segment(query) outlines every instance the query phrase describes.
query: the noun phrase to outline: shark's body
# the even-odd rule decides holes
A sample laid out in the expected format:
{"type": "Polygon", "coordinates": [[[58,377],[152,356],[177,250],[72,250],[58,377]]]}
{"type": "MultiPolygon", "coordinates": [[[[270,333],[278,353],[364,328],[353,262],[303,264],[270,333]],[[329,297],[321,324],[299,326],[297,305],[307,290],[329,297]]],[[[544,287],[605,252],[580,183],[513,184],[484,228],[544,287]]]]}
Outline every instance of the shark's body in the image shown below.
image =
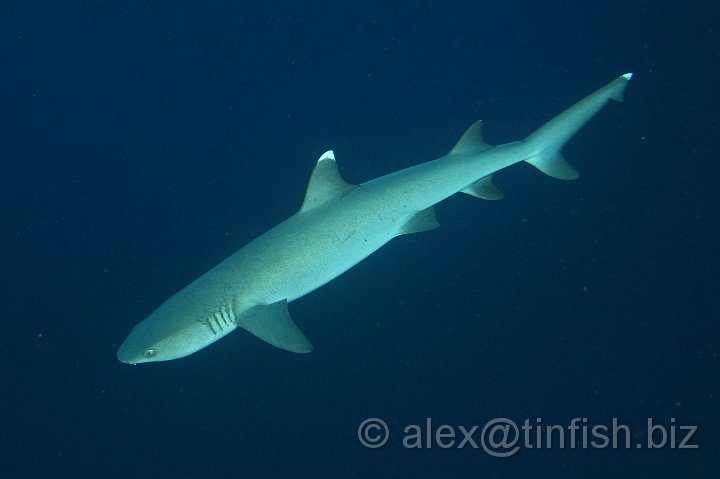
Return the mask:
{"type": "Polygon", "coordinates": [[[551,176],[562,179],[576,179],[578,173],[561,157],[560,150],[567,140],[611,99],[620,100],[631,74],[625,74],[557,116],[524,140],[493,147],[482,142],[480,121],[472,125],[448,155],[357,185],[348,184],[340,177],[332,151],[325,153],[318,161],[311,178],[303,205],[299,212],[257,238],[170,298],[146,319],[137,324],[118,351],[118,357],[122,362],[133,363],[168,360],[186,356],[214,342],[240,326],[274,345],[293,352],[310,352],[312,345],[292,321],[287,310],[288,303],[320,287],[349,269],[398,235],[437,228],[433,206],[457,192],[463,192],[487,199],[500,199],[502,195],[489,180],[493,173],[517,162],[525,161],[551,176]]]}

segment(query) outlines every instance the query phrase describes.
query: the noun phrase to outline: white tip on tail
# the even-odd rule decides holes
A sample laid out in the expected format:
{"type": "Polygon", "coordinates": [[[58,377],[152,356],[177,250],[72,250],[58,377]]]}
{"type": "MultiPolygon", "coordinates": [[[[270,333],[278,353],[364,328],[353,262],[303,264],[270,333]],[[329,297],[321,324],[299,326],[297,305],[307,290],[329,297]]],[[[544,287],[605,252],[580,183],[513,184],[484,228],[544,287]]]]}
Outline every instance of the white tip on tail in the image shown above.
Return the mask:
{"type": "Polygon", "coordinates": [[[566,142],[611,99],[619,102],[623,100],[623,94],[628,82],[632,77],[633,73],[627,73],[620,76],[559,114],[530,135],[525,141],[534,153],[526,161],[551,177],[567,180],[577,179],[579,175],[575,169],[563,159],[560,151],[566,142]]]}

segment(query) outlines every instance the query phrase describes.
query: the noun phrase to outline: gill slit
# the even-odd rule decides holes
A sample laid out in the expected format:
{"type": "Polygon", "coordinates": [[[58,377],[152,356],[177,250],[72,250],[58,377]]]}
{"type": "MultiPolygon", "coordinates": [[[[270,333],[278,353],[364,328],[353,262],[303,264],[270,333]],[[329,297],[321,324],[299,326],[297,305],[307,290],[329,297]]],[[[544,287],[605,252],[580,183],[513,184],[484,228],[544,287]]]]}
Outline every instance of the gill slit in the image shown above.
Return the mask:
{"type": "Polygon", "coordinates": [[[223,306],[209,314],[207,317],[198,321],[204,324],[209,328],[213,335],[216,335],[228,328],[236,327],[236,318],[232,302],[231,304],[223,306]]]}

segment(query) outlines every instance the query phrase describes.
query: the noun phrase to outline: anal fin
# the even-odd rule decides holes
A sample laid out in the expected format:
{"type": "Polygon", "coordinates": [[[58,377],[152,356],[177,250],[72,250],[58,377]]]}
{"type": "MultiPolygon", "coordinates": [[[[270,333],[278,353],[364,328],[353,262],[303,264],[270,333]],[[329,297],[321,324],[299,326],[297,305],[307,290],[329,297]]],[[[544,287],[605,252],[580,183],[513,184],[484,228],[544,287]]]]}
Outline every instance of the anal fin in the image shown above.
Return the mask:
{"type": "Polygon", "coordinates": [[[499,200],[504,198],[504,194],[496,187],[492,181],[492,175],[488,175],[478,180],[462,190],[461,192],[486,200],[499,200]]]}
{"type": "Polygon", "coordinates": [[[548,154],[546,153],[525,161],[547,175],[557,179],[566,180],[574,180],[579,178],[579,173],[563,156],[559,151],[548,154]]]}

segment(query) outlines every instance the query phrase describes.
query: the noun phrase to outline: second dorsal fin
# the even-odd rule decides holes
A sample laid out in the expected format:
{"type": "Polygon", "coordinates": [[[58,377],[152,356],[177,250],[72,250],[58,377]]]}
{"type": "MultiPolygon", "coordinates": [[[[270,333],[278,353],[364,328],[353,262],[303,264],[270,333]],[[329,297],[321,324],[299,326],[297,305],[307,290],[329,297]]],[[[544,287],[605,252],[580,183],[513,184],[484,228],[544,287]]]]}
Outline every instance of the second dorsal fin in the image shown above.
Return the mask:
{"type": "Polygon", "coordinates": [[[333,151],[329,150],[320,157],[312,173],[301,209],[301,211],[307,211],[323,204],[331,200],[342,197],[357,186],[346,182],[340,175],[333,151]]]}
{"type": "Polygon", "coordinates": [[[470,154],[476,154],[491,148],[494,147],[485,142],[482,135],[482,121],[475,121],[465,132],[449,154],[459,154],[463,153],[470,154]]]}

